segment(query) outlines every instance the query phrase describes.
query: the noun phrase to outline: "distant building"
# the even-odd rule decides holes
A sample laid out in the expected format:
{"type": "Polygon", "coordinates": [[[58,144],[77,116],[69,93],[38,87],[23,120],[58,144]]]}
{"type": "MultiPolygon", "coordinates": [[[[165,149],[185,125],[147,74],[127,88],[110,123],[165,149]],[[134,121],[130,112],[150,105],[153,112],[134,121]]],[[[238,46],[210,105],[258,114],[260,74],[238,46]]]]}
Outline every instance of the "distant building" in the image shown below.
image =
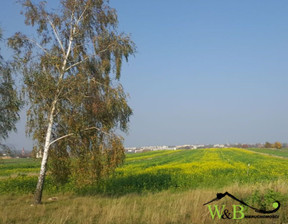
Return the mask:
{"type": "Polygon", "coordinates": [[[224,148],[226,146],[222,144],[214,144],[213,147],[216,148],[224,148]]]}

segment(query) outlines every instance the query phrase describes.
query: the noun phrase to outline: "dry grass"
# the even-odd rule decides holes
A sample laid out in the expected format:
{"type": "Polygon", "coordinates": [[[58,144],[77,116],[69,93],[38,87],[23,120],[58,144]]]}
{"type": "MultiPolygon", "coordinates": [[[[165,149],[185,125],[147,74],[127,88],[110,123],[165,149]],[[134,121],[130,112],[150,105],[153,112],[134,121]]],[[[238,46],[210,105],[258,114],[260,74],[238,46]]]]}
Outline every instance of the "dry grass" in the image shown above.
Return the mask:
{"type": "MultiPolygon", "coordinates": [[[[31,206],[31,195],[21,196],[0,196],[0,223],[6,224],[13,223],[23,223],[68,224],[79,223],[83,224],[87,223],[116,224],[141,224],[147,223],[166,224],[195,223],[199,224],[206,223],[283,223],[288,223],[288,207],[287,202],[283,201],[280,209],[277,213],[281,217],[275,220],[269,219],[237,220],[217,220],[213,221],[207,207],[202,204],[215,197],[217,192],[210,190],[193,190],[184,192],[174,192],[167,191],[159,193],[142,195],[132,194],[116,198],[100,196],[90,197],[81,197],[70,195],[56,195],[57,201],[49,201],[47,195],[44,199],[42,205],[35,206],[31,206]]],[[[272,189],[284,195],[288,193],[287,183],[280,181],[263,186],[260,185],[246,186],[233,185],[224,189],[219,189],[219,193],[227,191],[240,198],[246,197],[256,190],[264,194],[268,189],[272,189]]],[[[224,203],[231,204],[231,199],[224,197],[219,204],[224,203]]],[[[249,211],[250,216],[254,212],[249,211]]]]}

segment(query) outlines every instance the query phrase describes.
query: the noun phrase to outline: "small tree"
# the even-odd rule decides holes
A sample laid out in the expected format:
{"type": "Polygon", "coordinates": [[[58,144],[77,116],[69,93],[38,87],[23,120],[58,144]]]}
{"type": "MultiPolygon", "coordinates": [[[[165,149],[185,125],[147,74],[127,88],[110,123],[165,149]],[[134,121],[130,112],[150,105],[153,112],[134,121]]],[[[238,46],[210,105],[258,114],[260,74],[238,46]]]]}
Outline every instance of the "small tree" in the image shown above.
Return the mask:
{"type": "MultiPolygon", "coordinates": [[[[16,88],[15,88],[11,73],[11,69],[10,69],[8,64],[4,62],[3,58],[2,57],[0,53],[0,110],[0,141],[1,139],[5,139],[7,138],[10,131],[14,131],[17,129],[16,128],[15,124],[19,119],[20,118],[18,113],[21,108],[22,103],[17,94],[16,88]]],[[[0,28],[0,40],[2,40],[2,32],[0,28]]]]}
{"type": "Polygon", "coordinates": [[[272,148],[272,144],[268,142],[266,142],[264,146],[266,148],[272,148]]]}
{"type": "Polygon", "coordinates": [[[282,148],[282,144],[279,142],[275,142],[273,146],[275,146],[272,148],[281,149],[282,148]]]}
{"type": "Polygon", "coordinates": [[[75,175],[81,183],[88,183],[109,174],[119,164],[124,160],[124,150],[121,138],[115,134],[115,128],[119,127],[122,131],[126,131],[129,118],[132,112],[126,101],[126,96],[119,82],[123,57],[127,59],[134,51],[134,44],[127,35],[117,32],[117,18],[116,11],[108,6],[108,1],[102,0],[62,0],[59,12],[48,11],[45,6],[45,1],[35,5],[31,0],[22,0],[26,24],[37,28],[39,39],[33,39],[21,33],[16,33],[9,41],[10,46],[15,50],[16,65],[24,77],[24,89],[28,96],[31,107],[27,112],[28,120],[28,133],[33,134],[33,138],[37,141],[38,148],[43,152],[41,167],[35,194],[35,203],[41,203],[42,194],[49,152],[52,150],[54,171],[60,171],[56,176],[60,182],[65,181],[70,172],[60,172],[61,169],[70,169],[70,162],[64,161],[73,155],[76,159],[77,171],[84,175],[75,175]]]}

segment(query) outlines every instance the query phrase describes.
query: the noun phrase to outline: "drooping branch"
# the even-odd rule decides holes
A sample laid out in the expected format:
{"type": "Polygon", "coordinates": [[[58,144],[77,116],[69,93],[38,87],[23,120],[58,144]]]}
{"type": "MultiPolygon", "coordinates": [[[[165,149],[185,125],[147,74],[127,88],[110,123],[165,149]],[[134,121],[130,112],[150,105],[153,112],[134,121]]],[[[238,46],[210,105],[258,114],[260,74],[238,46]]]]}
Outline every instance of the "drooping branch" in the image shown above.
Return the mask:
{"type": "Polygon", "coordinates": [[[26,38],[22,38],[29,41],[32,43],[33,43],[45,53],[49,55],[51,55],[44,47],[35,40],[27,37],[24,37],[26,38]]]}

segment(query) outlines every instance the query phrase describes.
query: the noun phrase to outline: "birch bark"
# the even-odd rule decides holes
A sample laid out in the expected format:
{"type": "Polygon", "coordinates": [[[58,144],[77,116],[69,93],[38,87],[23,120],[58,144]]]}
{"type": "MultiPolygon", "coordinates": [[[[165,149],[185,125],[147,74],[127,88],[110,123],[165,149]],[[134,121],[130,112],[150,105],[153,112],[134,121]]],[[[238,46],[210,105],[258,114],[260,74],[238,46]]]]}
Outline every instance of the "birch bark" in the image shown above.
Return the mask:
{"type": "Polygon", "coordinates": [[[52,128],[53,124],[55,108],[56,108],[57,99],[55,99],[52,103],[51,111],[50,112],[48,124],[45,141],[44,150],[41,165],[40,173],[38,179],[38,181],[34,197],[35,203],[36,204],[41,204],[42,198],[43,187],[44,185],[47,167],[48,157],[49,148],[50,144],[52,128]]]}

